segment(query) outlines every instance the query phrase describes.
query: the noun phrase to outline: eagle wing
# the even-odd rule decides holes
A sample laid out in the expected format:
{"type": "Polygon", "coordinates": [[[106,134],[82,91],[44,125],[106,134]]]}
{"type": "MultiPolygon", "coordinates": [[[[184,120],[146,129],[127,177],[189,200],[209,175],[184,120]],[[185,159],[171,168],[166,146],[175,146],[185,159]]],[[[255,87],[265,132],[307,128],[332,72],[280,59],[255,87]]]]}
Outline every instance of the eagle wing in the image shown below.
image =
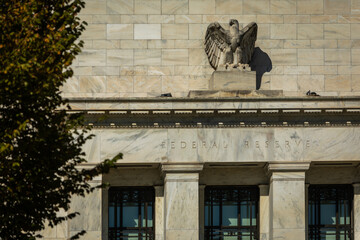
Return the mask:
{"type": "Polygon", "coordinates": [[[246,64],[248,64],[251,60],[251,58],[253,54],[255,46],[255,42],[257,38],[257,23],[253,22],[249,24],[239,32],[240,38],[240,43],[239,45],[242,51],[241,62],[241,63],[246,64]]]}
{"type": "Polygon", "coordinates": [[[222,53],[230,44],[230,36],[229,31],[227,31],[217,22],[213,23],[212,23],[208,26],[205,38],[205,51],[208,57],[209,62],[212,67],[216,70],[219,64],[220,58],[222,53]]]}

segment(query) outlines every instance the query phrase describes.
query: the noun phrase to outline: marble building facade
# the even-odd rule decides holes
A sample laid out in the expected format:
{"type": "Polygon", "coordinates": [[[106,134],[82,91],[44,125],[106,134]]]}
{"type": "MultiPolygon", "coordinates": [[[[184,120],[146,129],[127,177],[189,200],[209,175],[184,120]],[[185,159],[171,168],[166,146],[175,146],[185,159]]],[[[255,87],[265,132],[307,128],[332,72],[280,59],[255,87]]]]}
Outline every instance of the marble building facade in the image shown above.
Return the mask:
{"type": "Polygon", "coordinates": [[[177,240],[228,239],[291,240],[316,239],[321,233],[324,239],[343,239],[360,240],[360,93],[360,0],[86,0],[86,7],[79,16],[89,24],[82,37],[86,45],[73,66],[75,74],[63,87],[63,96],[69,100],[73,112],[83,112],[94,136],[84,147],[88,167],[122,152],[125,156],[110,173],[94,180],[93,184],[109,182],[110,188],[98,190],[84,198],[74,197],[71,206],[72,210],[80,212],[79,217],[43,231],[45,239],[67,239],[77,232],[85,229],[88,233],[81,239],[122,239],[111,234],[127,224],[135,239],[177,240]],[[225,27],[230,18],[235,18],[243,26],[253,21],[258,23],[258,38],[255,44],[269,55],[273,64],[273,70],[263,76],[260,92],[249,91],[217,92],[201,95],[201,91],[209,93],[209,80],[213,72],[203,48],[203,41],[208,24],[217,21],[225,27]],[[139,202],[136,219],[127,220],[135,214],[134,203],[139,202]],[[316,91],[320,96],[305,96],[308,90],[316,91]],[[131,195],[133,199],[129,206],[124,199],[131,195]],[[145,234],[148,238],[137,235],[135,228],[145,234]],[[164,93],[171,93],[173,97],[159,97],[164,93]],[[140,194],[150,190],[146,197],[140,194]]]}

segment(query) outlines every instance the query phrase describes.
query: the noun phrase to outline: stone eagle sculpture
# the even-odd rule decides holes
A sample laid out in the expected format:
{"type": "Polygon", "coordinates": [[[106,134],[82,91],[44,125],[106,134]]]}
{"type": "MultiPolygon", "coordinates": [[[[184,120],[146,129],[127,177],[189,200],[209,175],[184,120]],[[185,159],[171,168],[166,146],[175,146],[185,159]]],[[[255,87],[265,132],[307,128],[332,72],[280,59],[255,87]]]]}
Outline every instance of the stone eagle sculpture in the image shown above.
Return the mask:
{"type": "Polygon", "coordinates": [[[255,43],[257,36],[257,24],[253,22],[249,24],[244,28],[240,31],[238,21],[234,19],[229,20],[230,30],[226,30],[217,22],[212,23],[208,26],[205,38],[205,51],[208,57],[210,65],[216,70],[220,66],[225,66],[226,70],[229,67],[244,69],[246,64],[250,62],[252,55],[254,51],[255,43]]]}

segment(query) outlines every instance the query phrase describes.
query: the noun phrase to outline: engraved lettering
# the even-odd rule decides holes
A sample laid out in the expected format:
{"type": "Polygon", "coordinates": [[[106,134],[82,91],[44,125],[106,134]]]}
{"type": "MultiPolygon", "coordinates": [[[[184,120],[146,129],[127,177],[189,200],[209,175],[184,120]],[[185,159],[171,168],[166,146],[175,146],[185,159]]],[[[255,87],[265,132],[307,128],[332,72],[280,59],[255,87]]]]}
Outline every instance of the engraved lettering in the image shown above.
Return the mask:
{"type": "Polygon", "coordinates": [[[280,141],[275,141],[275,147],[278,148],[280,147],[279,142],[280,141]]]}
{"type": "Polygon", "coordinates": [[[255,144],[256,148],[260,149],[259,141],[256,141],[255,144]]]}
{"type": "Polygon", "coordinates": [[[267,141],[265,141],[265,148],[268,148],[269,144],[269,142],[267,141]]]}
{"type": "Polygon", "coordinates": [[[289,141],[285,141],[285,147],[290,148],[289,141]]]}
{"type": "Polygon", "coordinates": [[[299,140],[295,140],[295,142],[297,145],[298,147],[302,141],[300,138],[299,140]]]}
{"type": "Polygon", "coordinates": [[[195,149],[197,148],[197,145],[195,141],[193,141],[192,144],[192,148],[195,149]]]}
{"type": "Polygon", "coordinates": [[[181,147],[182,149],[186,148],[186,142],[182,141],[181,142],[181,147]]]}
{"type": "Polygon", "coordinates": [[[306,148],[309,148],[310,146],[310,140],[307,140],[306,143],[306,148]]]}
{"type": "Polygon", "coordinates": [[[203,148],[206,148],[206,142],[204,141],[202,141],[202,144],[203,148]]]}
{"type": "Polygon", "coordinates": [[[214,142],[212,146],[213,149],[214,147],[217,148],[216,142],[214,142]]]}
{"type": "Polygon", "coordinates": [[[175,142],[171,142],[171,149],[175,149],[175,142]]]}
{"type": "Polygon", "coordinates": [[[225,149],[226,148],[228,147],[228,143],[226,142],[223,143],[225,149]]]}
{"type": "Polygon", "coordinates": [[[245,143],[245,147],[248,148],[249,148],[249,142],[247,141],[243,142],[245,143]]]}

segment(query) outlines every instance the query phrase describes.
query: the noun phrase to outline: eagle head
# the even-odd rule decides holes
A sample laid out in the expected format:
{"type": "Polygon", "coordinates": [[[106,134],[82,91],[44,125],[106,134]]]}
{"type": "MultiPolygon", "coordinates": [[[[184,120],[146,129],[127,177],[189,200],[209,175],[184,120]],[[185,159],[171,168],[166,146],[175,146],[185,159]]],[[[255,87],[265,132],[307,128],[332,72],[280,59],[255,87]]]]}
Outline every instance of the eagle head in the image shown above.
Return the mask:
{"type": "Polygon", "coordinates": [[[235,19],[230,19],[229,24],[231,28],[232,25],[236,25],[237,27],[238,28],[239,28],[239,24],[237,20],[235,19]]]}

